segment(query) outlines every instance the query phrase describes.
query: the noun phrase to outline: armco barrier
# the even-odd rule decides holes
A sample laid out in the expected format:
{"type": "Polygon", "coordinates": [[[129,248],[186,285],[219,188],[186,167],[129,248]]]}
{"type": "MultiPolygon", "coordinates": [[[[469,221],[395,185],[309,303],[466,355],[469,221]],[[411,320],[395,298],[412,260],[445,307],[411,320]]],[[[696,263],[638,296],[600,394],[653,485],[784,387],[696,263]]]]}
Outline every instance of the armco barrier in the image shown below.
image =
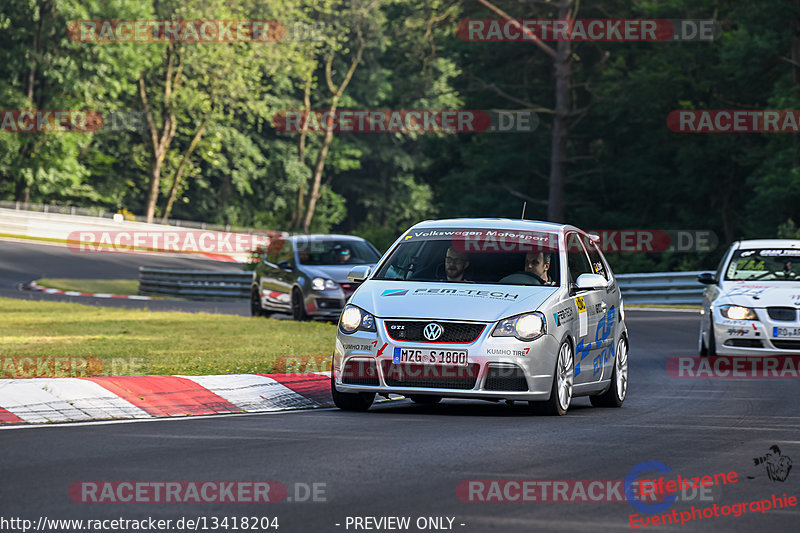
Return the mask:
{"type": "Polygon", "coordinates": [[[616,276],[625,303],[632,304],[701,304],[704,287],[696,279],[698,275],[707,271],[692,271],[686,272],[620,274],[616,276]]]}
{"type": "MultiPolygon", "coordinates": [[[[139,268],[139,294],[183,297],[191,299],[230,298],[248,298],[252,281],[252,273],[238,271],[181,270],[144,267],[139,268]]],[[[697,282],[696,276],[704,271],[690,272],[626,274],[616,275],[625,302],[631,304],[700,304],[704,287],[697,282]]]]}
{"type": "Polygon", "coordinates": [[[252,272],[246,272],[238,270],[224,271],[196,270],[181,270],[145,267],[139,267],[139,295],[154,295],[180,297],[190,299],[204,300],[211,299],[233,299],[248,298],[252,281],[252,272]]]}

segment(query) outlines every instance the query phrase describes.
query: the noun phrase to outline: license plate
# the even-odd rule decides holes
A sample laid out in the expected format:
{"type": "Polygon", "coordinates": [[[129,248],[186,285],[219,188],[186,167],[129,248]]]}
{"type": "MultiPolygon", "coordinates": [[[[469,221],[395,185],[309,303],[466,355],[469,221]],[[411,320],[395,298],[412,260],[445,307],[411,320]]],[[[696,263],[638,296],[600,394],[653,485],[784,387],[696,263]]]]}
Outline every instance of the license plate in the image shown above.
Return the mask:
{"type": "Polygon", "coordinates": [[[423,348],[404,348],[394,347],[393,363],[417,363],[433,365],[444,365],[467,366],[468,362],[468,354],[467,350],[442,350],[423,348]]]}
{"type": "Polygon", "coordinates": [[[773,327],[773,337],[800,337],[800,327],[773,327]]]}

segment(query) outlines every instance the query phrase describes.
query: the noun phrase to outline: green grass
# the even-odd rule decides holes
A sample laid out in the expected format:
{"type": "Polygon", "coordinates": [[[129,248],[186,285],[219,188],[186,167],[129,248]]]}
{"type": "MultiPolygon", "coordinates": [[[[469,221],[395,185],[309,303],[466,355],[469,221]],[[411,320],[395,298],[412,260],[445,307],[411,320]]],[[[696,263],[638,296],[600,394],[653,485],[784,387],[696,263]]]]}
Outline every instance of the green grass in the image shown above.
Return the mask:
{"type": "Polygon", "coordinates": [[[82,367],[87,375],[206,374],[262,373],[327,370],[335,342],[336,327],[328,323],[302,322],[202,313],[198,314],[106,308],[67,303],[41,302],[0,298],[0,377],[36,377],[52,375],[81,375],[82,367]],[[64,374],[66,366],[78,369],[76,374],[64,374]],[[62,373],[57,373],[55,365],[61,365],[62,373]]]}
{"type": "Polygon", "coordinates": [[[139,282],[135,280],[122,279],[108,280],[78,279],[66,279],[44,278],[36,281],[38,285],[43,287],[52,288],[68,291],[74,291],[90,293],[107,293],[119,295],[137,295],[139,282]]]}

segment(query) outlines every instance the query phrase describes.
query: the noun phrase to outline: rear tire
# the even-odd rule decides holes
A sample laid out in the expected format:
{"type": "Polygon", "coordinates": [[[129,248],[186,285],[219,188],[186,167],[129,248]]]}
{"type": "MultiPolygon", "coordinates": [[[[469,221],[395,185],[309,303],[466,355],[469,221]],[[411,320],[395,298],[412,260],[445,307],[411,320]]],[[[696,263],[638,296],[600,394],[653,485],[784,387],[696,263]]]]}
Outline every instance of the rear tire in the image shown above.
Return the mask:
{"type": "Polygon", "coordinates": [[[297,288],[292,291],[291,301],[292,315],[294,320],[299,321],[308,321],[308,316],[305,307],[304,299],[301,293],[297,288]]]}
{"type": "Polygon", "coordinates": [[[414,403],[422,405],[431,405],[438,404],[443,398],[439,396],[421,395],[412,395],[408,397],[414,403]]]}
{"type": "Polygon", "coordinates": [[[261,305],[260,296],[258,290],[254,288],[251,291],[250,304],[251,316],[256,317],[261,317],[266,316],[261,305]]]}
{"type": "Polygon", "coordinates": [[[335,381],[333,374],[333,370],[331,370],[331,393],[335,406],[340,409],[345,411],[364,412],[368,410],[374,401],[375,393],[344,393],[336,390],[335,381]]]}
{"type": "Polygon", "coordinates": [[[598,407],[605,407],[616,408],[621,407],[627,394],[628,374],[628,349],[626,340],[622,336],[618,342],[616,352],[610,386],[604,393],[597,395],[590,396],[590,401],[593,406],[598,407]]]}
{"type": "Polygon", "coordinates": [[[565,340],[560,347],[555,367],[551,392],[549,400],[541,402],[537,401],[532,401],[528,403],[535,413],[540,414],[554,416],[561,416],[566,414],[572,397],[574,374],[574,355],[572,347],[568,340],[565,340]]]}

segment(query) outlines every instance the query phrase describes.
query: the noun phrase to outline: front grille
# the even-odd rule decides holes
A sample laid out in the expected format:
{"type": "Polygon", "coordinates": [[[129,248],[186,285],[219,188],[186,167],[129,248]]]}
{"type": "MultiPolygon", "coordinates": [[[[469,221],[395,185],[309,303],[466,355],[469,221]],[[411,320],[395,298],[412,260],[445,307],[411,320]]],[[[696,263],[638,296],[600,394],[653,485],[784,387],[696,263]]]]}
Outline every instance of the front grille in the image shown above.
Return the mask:
{"type": "Polygon", "coordinates": [[[378,386],[379,382],[376,365],[374,360],[356,359],[351,359],[346,362],[342,371],[342,384],[359,385],[378,386]]]}
{"type": "Polygon", "coordinates": [[[800,350],[800,340],[782,340],[772,339],[771,341],[774,346],[779,349],[796,350],[800,350]]]}
{"type": "Polygon", "coordinates": [[[768,307],[767,310],[768,315],[772,320],[781,321],[796,321],[796,309],[789,307],[768,307]]]}
{"type": "Polygon", "coordinates": [[[528,384],[522,369],[515,365],[494,365],[490,365],[485,384],[484,389],[490,391],[529,391],[528,384]]]}
{"type": "Polygon", "coordinates": [[[763,343],[761,340],[753,339],[729,339],[723,344],[727,346],[738,347],[759,348],[763,348],[763,343]]]}
{"type": "Polygon", "coordinates": [[[398,387],[421,387],[468,390],[474,388],[480,371],[480,364],[475,363],[467,366],[437,365],[427,365],[412,363],[400,363],[396,364],[388,360],[384,360],[381,364],[387,386],[398,387]]]}
{"type": "Polygon", "coordinates": [[[480,335],[485,328],[485,324],[451,322],[433,321],[386,321],[385,325],[388,335],[395,340],[417,342],[458,343],[470,343],[475,341],[480,335]],[[440,325],[443,330],[441,336],[435,341],[430,341],[425,338],[423,334],[423,330],[425,326],[434,322],[440,325]]]}

